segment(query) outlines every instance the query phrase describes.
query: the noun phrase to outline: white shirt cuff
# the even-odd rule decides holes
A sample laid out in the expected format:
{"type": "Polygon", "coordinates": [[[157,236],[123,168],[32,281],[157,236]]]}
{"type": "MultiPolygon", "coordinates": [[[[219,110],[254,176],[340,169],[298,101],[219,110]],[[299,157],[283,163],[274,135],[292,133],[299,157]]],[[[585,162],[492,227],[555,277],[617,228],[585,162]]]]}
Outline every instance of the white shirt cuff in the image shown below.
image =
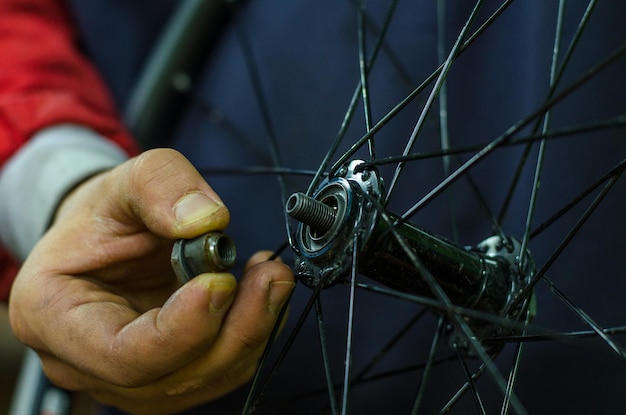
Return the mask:
{"type": "Polygon", "coordinates": [[[125,153],[113,143],[89,128],[70,124],[64,124],[47,128],[34,135],[4,166],[0,172],[0,241],[18,261],[23,261],[50,224],[58,204],[64,195],[83,180],[92,175],[120,164],[127,159],[125,153]]]}

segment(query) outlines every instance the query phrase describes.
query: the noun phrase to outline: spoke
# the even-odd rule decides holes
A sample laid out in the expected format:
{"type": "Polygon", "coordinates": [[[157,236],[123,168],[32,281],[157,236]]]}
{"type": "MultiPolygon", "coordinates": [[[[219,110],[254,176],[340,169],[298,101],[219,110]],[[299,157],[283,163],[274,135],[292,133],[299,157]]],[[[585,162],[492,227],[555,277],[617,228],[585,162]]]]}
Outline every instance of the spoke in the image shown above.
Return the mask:
{"type": "Polygon", "coordinates": [[[462,355],[456,343],[453,348],[456,353],[461,367],[466,378],[467,385],[468,385],[475,403],[477,409],[480,414],[486,415],[484,405],[476,387],[473,376],[470,372],[464,357],[462,355]]]}
{"type": "Polygon", "coordinates": [[[532,291],[537,283],[542,280],[546,273],[560,256],[572,240],[578,233],[583,226],[615,184],[623,171],[623,168],[619,174],[611,176],[600,193],[596,197],[592,203],[583,214],[561,242],[552,255],[548,259],[541,269],[534,275],[528,285],[517,294],[517,298],[513,301],[511,308],[519,306],[528,296],[532,291]]]}
{"type": "Polygon", "coordinates": [[[187,95],[194,108],[197,108],[206,118],[208,122],[224,131],[234,141],[240,143],[243,147],[246,154],[251,154],[256,156],[261,164],[267,165],[271,164],[271,158],[267,157],[263,148],[259,146],[252,140],[238,127],[236,123],[229,119],[225,113],[219,108],[203,100],[195,94],[188,93],[187,95]]]}
{"type": "MultiPolygon", "coordinates": [[[[551,131],[544,134],[533,135],[516,138],[512,138],[500,146],[503,147],[509,147],[537,142],[545,138],[549,140],[562,139],[570,139],[577,138],[578,135],[617,128],[622,128],[626,126],[626,115],[621,115],[603,120],[583,125],[566,128],[561,130],[551,131]]],[[[489,144],[483,143],[469,146],[451,148],[446,150],[428,152],[428,153],[417,152],[403,156],[391,156],[363,162],[358,168],[365,170],[378,166],[394,164],[401,162],[413,161],[444,157],[478,152],[489,144]]]]}
{"type": "Polygon", "coordinates": [[[315,175],[317,171],[310,170],[282,167],[256,166],[250,166],[246,167],[235,167],[231,168],[225,167],[209,167],[199,168],[198,171],[205,176],[232,176],[263,175],[294,176],[307,176],[311,177],[315,175]]]}
{"type": "Polygon", "coordinates": [[[530,235],[532,239],[547,229],[558,220],[600,186],[613,178],[617,179],[626,169],[626,158],[602,178],[587,188],[576,197],[534,230],[530,235]]]}
{"type": "Polygon", "coordinates": [[[426,365],[425,365],[421,380],[411,413],[413,415],[417,415],[419,411],[426,389],[430,377],[431,371],[435,363],[435,355],[439,342],[442,331],[443,333],[445,320],[441,317],[439,319],[438,326],[433,337],[426,365]]]}
{"type": "MultiPolygon", "coordinates": [[[[435,71],[418,86],[403,100],[394,107],[377,123],[372,127],[371,131],[367,133],[353,144],[333,165],[329,171],[333,173],[340,169],[347,161],[351,159],[354,155],[369,139],[372,136],[385,126],[392,119],[408,105],[432,83],[436,80],[443,69],[444,64],[441,64],[435,71]]],[[[486,29],[512,4],[514,0],[506,0],[474,33],[464,43],[459,52],[459,56],[477,39],[483,34],[486,29]]],[[[356,100],[356,96],[361,89],[357,88],[354,100],[356,100]]],[[[328,166],[324,163],[323,170],[328,166]]]]}
{"type": "MultiPolygon", "coordinates": [[[[266,359],[263,359],[263,365],[260,364],[255,374],[242,414],[246,415],[254,412],[264,393],[278,371],[288,353],[291,349],[295,340],[298,335],[317,300],[323,287],[329,277],[326,277],[314,290],[300,315],[298,320],[285,343],[278,356],[274,362],[262,386],[260,383],[261,372],[265,364],[266,359]]],[[[274,330],[278,331],[281,320],[278,320],[274,330]]],[[[269,344],[265,347],[264,355],[270,351],[269,344]]],[[[284,307],[285,311],[288,308],[284,307]]]]}
{"type": "MultiPolygon", "coordinates": [[[[395,369],[391,369],[364,377],[358,380],[352,380],[352,386],[354,386],[377,381],[383,379],[393,378],[403,374],[424,370],[428,363],[421,363],[423,364],[408,365],[404,365],[400,368],[395,369]]],[[[326,388],[311,391],[303,394],[297,395],[292,398],[297,401],[321,395],[327,393],[326,388]]],[[[446,364],[457,360],[456,356],[447,356],[449,357],[438,358],[434,359],[432,366],[434,367],[446,364]]],[[[337,382],[334,387],[336,391],[340,390],[343,386],[337,382]]]]}
{"type": "Polygon", "coordinates": [[[553,294],[557,296],[571,311],[603,339],[606,344],[616,353],[622,358],[626,360],[626,355],[620,346],[611,339],[608,334],[605,333],[603,328],[598,325],[586,312],[579,307],[556,286],[551,280],[544,276],[543,280],[548,286],[553,294]]]}
{"type": "MultiPolygon", "coordinates": [[[[520,267],[525,263],[528,243],[530,235],[534,214],[536,210],[538,191],[544,164],[547,139],[543,138],[540,142],[535,171],[531,192],[524,233],[522,238],[519,257],[517,260],[520,267]]],[[[550,89],[555,85],[555,81],[559,51],[559,46],[561,41],[565,0],[560,0],[559,4],[556,29],[550,73],[550,89]]],[[[551,107],[544,115],[542,122],[541,133],[545,134],[549,129],[551,118],[551,107]]]]}
{"type": "MultiPolygon", "coordinates": [[[[471,13],[460,32],[449,54],[446,59],[428,98],[421,112],[416,124],[404,150],[403,155],[406,155],[410,153],[422,128],[427,115],[430,111],[432,106],[440,91],[456,58],[461,50],[470,28],[476,17],[482,5],[483,0],[478,0],[475,5],[471,13]]],[[[388,190],[388,199],[392,195],[401,174],[404,168],[405,163],[400,163],[397,167],[388,190]]]]}
{"type": "MultiPolygon", "coordinates": [[[[590,0],[588,4],[587,8],[580,21],[576,31],[564,56],[563,61],[560,66],[558,71],[551,76],[551,84],[549,92],[546,99],[548,100],[552,98],[575,50],[588,23],[597,0],[590,0]]],[[[526,162],[530,149],[528,145],[520,159],[516,173],[510,186],[509,190],[499,214],[499,220],[502,222],[508,211],[509,206],[519,182],[523,168],[526,162]]],[[[560,3],[558,13],[557,26],[562,25],[562,13],[565,11],[560,3]]],[[[540,124],[538,123],[534,131],[537,132],[540,124]]],[[[560,33],[561,29],[557,28],[557,33],[560,33]]],[[[553,55],[553,68],[554,66],[555,58],[553,55]]]]}
{"type": "MultiPolygon", "coordinates": [[[[536,140],[527,142],[516,168],[511,183],[508,187],[508,191],[504,199],[502,206],[498,215],[498,222],[501,223],[504,221],[517,190],[520,181],[530,153],[533,147],[532,145],[536,140]]],[[[538,136],[539,140],[543,140],[544,137],[538,136]]]]}
{"type": "MultiPolygon", "coordinates": [[[[260,359],[246,399],[242,413],[245,415],[253,413],[262,393],[257,396],[257,392],[259,385],[261,373],[268,362],[269,354],[272,347],[280,331],[280,322],[282,322],[287,313],[288,307],[292,294],[291,294],[289,299],[282,308],[280,312],[276,323],[273,328],[268,341],[265,347],[262,355],[260,359]]],[[[275,366],[273,370],[277,370],[279,366],[275,366]]]]}
{"type": "Polygon", "coordinates": [[[358,283],[357,287],[365,290],[418,304],[443,314],[450,315],[455,314],[467,319],[472,319],[489,323],[502,327],[504,329],[519,330],[523,329],[523,324],[501,316],[455,305],[447,305],[438,300],[428,297],[411,294],[376,285],[358,283]]]}
{"type": "MultiPolygon", "coordinates": [[[[420,364],[408,366],[397,369],[375,374],[362,379],[360,383],[370,382],[396,376],[402,374],[413,372],[425,369],[429,362],[420,364]]],[[[450,357],[437,358],[432,362],[432,366],[434,367],[456,361],[456,356],[448,356],[450,357]]]]}
{"type": "MultiPolygon", "coordinates": [[[[448,151],[451,147],[448,124],[448,105],[447,82],[443,82],[439,95],[439,115],[440,143],[442,151],[448,151]]],[[[445,54],[447,42],[446,30],[447,26],[446,22],[447,16],[445,0],[437,0],[437,37],[438,41],[437,48],[439,62],[445,61],[445,54]]],[[[454,195],[451,189],[447,193],[447,202],[451,233],[453,242],[459,242],[459,234],[455,210],[454,195]]],[[[448,177],[451,172],[451,162],[452,160],[450,156],[443,156],[442,160],[444,177],[448,177]]]]}
{"type": "MultiPolygon", "coordinates": [[[[317,174],[311,182],[307,191],[307,195],[311,195],[323,177],[330,162],[345,137],[347,131],[355,112],[361,91],[360,81],[356,87],[341,125],[338,134],[326,154],[318,169],[317,174]]],[[[382,30],[378,37],[366,67],[366,76],[373,66],[384,43],[384,40],[392,18],[395,14],[395,10],[398,0],[392,0],[389,4],[386,14],[384,25],[382,30]]]]}
{"type": "Polygon", "coordinates": [[[328,353],[326,332],[323,317],[322,307],[320,297],[318,296],[315,303],[318,326],[318,330],[323,362],[325,376],[327,387],[327,391],[332,415],[338,414],[336,404],[335,390],[330,369],[330,361],[328,353]]]}
{"type": "Polygon", "coordinates": [[[349,396],[351,382],[350,377],[352,362],[352,344],[353,334],[354,312],[357,273],[355,272],[358,268],[358,256],[359,248],[358,244],[359,238],[359,233],[358,231],[354,233],[353,243],[353,247],[350,289],[347,336],[344,375],[342,401],[342,408],[341,413],[345,415],[348,413],[349,396]]]}
{"type": "MultiPolygon", "coordinates": [[[[399,77],[402,82],[409,87],[412,87],[416,84],[411,79],[410,75],[398,56],[389,45],[388,42],[383,42],[381,46],[382,50],[387,58],[393,66],[399,77]]],[[[366,29],[377,38],[380,36],[381,30],[376,24],[376,23],[366,12],[365,15],[367,25],[366,29]]],[[[393,0],[389,3],[392,8],[397,4],[397,0],[393,0]]],[[[360,0],[350,0],[357,7],[360,0]]],[[[385,20],[384,26],[388,26],[389,22],[385,20]]]]}
{"type": "Polygon", "coordinates": [[[437,196],[455,182],[497,148],[510,141],[514,135],[538,117],[542,116],[546,111],[578,89],[581,86],[596,76],[623,55],[626,51],[626,43],[624,43],[607,58],[591,69],[584,75],[558,94],[546,102],[537,110],[527,117],[519,121],[500,136],[495,139],[478,152],[409,209],[402,217],[403,220],[407,220],[415,214],[430,201],[437,196]]]}
{"type": "MultiPolygon", "coordinates": [[[[508,415],[510,407],[511,402],[510,400],[513,393],[518,374],[524,343],[521,342],[516,345],[516,348],[512,367],[509,373],[509,376],[507,384],[507,391],[505,395],[504,401],[502,406],[501,415],[508,415]]],[[[530,309],[527,306],[526,311],[526,315],[524,328],[521,334],[523,336],[525,335],[529,323],[532,317],[530,309]]]]}
{"type": "Polygon", "coordinates": [[[354,378],[353,383],[357,383],[366,377],[368,373],[370,373],[380,360],[386,356],[390,351],[415,325],[425,314],[428,308],[422,308],[406,325],[394,335],[369,362],[361,370],[354,378]]]}
{"type": "Polygon", "coordinates": [[[549,98],[553,96],[560,81],[572,57],[581,38],[583,33],[587,26],[593,11],[597,3],[597,0],[590,0],[585,11],[582,16],[576,31],[565,54],[562,62],[554,78],[553,84],[550,89],[549,98]]]}
{"type": "MultiPolygon", "coordinates": [[[[359,68],[361,91],[365,120],[366,132],[370,132],[372,125],[372,118],[370,97],[369,92],[368,71],[366,61],[366,21],[365,16],[366,4],[366,0],[360,0],[358,8],[358,41],[359,63],[359,68]]],[[[370,158],[375,158],[376,154],[375,147],[375,139],[373,135],[368,141],[370,158]]]]}
{"type": "MultiPolygon", "coordinates": [[[[268,141],[268,145],[274,167],[280,168],[283,164],[274,123],[270,113],[268,101],[263,88],[260,76],[260,71],[256,61],[251,43],[251,39],[244,25],[235,25],[236,30],[239,40],[247,69],[252,82],[253,92],[261,114],[264,126],[266,130],[268,141]]],[[[281,196],[281,201],[285,204],[288,196],[285,181],[283,175],[277,175],[281,196]]],[[[291,227],[291,222],[286,212],[284,212],[284,222],[289,239],[293,233],[291,227]]]]}
{"type": "MultiPolygon", "coordinates": [[[[506,336],[495,338],[486,338],[485,343],[493,344],[504,343],[536,342],[553,341],[566,341],[570,340],[591,338],[598,337],[598,333],[594,330],[587,330],[585,331],[555,332],[556,333],[526,334],[515,336],[506,336]]],[[[605,328],[601,331],[607,335],[621,335],[626,334],[626,326],[617,326],[619,327],[605,328]]]]}
{"type": "MultiPolygon", "coordinates": [[[[455,394],[448,402],[440,411],[439,414],[441,415],[449,413],[451,409],[455,406],[458,401],[467,391],[470,387],[470,383],[466,382],[455,394]]],[[[475,382],[484,372],[486,368],[483,363],[472,375],[470,378],[470,381],[475,382]]]]}
{"type": "Polygon", "coordinates": [[[268,259],[268,261],[270,261],[277,260],[284,251],[290,247],[289,243],[290,242],[286,240],[274,251],[268,259]]]}
{"type": "Polygon", "coordinates": [[[472,191],[484,213],[487,218],[491,223],[494,233],[502,238],[502,241],[507,241],[507,238],[497,218],[496,218],[479,187],[476,183],[471,174],[472,173],[468,173],[464,176],[470,186],[472,191]]]}

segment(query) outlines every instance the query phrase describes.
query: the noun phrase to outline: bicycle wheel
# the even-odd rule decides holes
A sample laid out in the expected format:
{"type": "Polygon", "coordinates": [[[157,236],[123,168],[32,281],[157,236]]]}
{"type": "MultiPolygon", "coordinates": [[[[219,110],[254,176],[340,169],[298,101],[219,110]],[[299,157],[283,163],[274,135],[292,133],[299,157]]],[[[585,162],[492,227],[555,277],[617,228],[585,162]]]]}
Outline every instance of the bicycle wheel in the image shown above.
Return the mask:
{"type": "Polygon", "coordinates": [[[626,317],[620,294],[626,286],[621,255],[626,199],[620,177],[625,167],[626,142],[623,133],[626,88],[622,80],[626,34],[619,23],[621,4],[501,1],[468,4],[360,1],[331,4],[292,2],[279,6],[254,1],[236,7],[233,26],[227,30],[206,68],[207,78],[194,89],[190,108],[173,144],[189,156],[233,210],[233,235],[244,253],[250,240],[278,247],[288,240],[291,248],[279,253],[293,265],[302,283],[292,301],[290,321],[263,358],[243,412],[352,413],[492,413],[603,412],[621,407],[623,387],[626,383],[626,360],[622,344],[626,317]]]}

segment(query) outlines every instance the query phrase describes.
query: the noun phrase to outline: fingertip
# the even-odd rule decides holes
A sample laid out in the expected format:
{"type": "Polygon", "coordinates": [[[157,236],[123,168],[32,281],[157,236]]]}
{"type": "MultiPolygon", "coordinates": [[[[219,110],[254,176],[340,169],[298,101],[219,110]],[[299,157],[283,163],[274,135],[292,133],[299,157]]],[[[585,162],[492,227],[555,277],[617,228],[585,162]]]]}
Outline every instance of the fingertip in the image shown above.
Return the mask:
{"type": "Polygon", "coordinates": [[[126,210],[132,219],[137,221],[157,235],[171,239],[192,238],[206,232],[225,229],[230,219],[229,212],[223,202],[189,160],[177,151],[170,149],[154,149],[147,151],[125,163],[119,170],[122,186],[118,186],[121,200],[125,200],[126,210]]]}
{"type": "Polygon", "coordinates": [[[212,195],[199,191],[192,191],[184,195],[174,204],[173,209],[177,233],[182,237],[187,235],[187,237],[211,231],[222,230],[228,225],[230,217],[229,212],[221,200],[212,195]]]}
{"type": "MultiPolygon", "coordinates": [[[[276,261],[264,261],[250,267],[246,272],[242,284],[255,286],[257,290],[265,292],[267,309],[272,315],[278,313],[289,299],[296,284],[292,270],[286,264],[276,261]]],[[[264,253],[259,253],[258,258],[264,258],[264,253]]]]}
{"type": "Polygon", "coordinates": [[[233,275],[225,273],[217,274],[200,274],[177,290],[164,305],[159,314],[157,324],[161,332],[177,332],[181,334],[186,333],[192,343],[212,340],[219,330],[223,318],[233,301],[237,290],[237,281],[233,275]],[[190,339],[195,337],[195,341],[190,339]]]}
{"type": "Polygon", "coordinates": [[[237,282],[234,276],[228,273],[208,273],[204,274],[201,274],[196,277],[190,282],[202,287],[208,295],[208,306],[211,313],[216,314],[222,314],[230,308],[235,296],[237,288],[237,282]]]}
{"type": "Polygon", "coordinates": [[[296,284],[292,281],[280,280],[275,281],[271,281],[269,285],[268,302],[268,308],[271,314],[278,314],[283,308],[286,303],[287,303],[296,284]]]}
{"type": "Polygon", "coordinates": [[[281,258],[275,255],[274,251],[265,250],[261,250],[263,251],[258,251],[251,256],[248,260],[244,269],[244,272],[248,270],[261,263],[270,261],[274,261],[278,263],[283,263],[281,258]]]}

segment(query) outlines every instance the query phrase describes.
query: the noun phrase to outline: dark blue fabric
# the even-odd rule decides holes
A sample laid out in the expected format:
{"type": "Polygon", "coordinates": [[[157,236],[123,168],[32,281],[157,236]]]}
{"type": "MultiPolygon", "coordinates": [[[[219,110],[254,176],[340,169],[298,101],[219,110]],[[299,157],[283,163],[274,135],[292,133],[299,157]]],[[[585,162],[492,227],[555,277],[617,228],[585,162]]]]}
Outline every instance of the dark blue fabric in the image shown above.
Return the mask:
{"type": "Polygon", "coordinates": [[[116,0],[86,0],[78,1],[70,0],[82,37],[82,42],[84,47],[103,74],[116,100],[121,106],[128,99],[133,86],[143,67],[144,63],[160,33],[179,1],[175,0],[136,0],[132,1],[116,0]]]}
{"type": "MultiPolygon", "coordinates": [[[[235,22],[249,38],[283,161],[285,166],[314,169],[335,136],[358,79],[355,10],[351,2],[295,1],[283,2],[248,1],[236,14],[235,22]]],[[[488,142],[542,105],[547,94],[556,2],[536,1],[516,2],[473,48],[463,54],[453,68],[448,82],[450,133],[455,145],[488,142]]],[[[236,29],[229,28],[208,62],[176,135],[169,144],[184,152],[199,169],[251,165],[271,165],[267,129],[236,29]]],[[[570,348],[559,343],[527,346],[517,392],[530,413],[605,413],[621,408],[621,392],[626,384],[626,363],[613,358],[604,345],[590,344],[570,348]],[[588,365],[584,358],[586,350],[601,351],[599,357],[588,365]],[[573,375],[596,382],[572,382],[573,375]],[[560,390],[558,398],[551,391],[560,390]]],[[[149,48],[175,1],[151,1],[75,0],[87,47],[123,105],[149,48]]],[[[626,270],[621,259],[624,244],[619,226],[623,229],[626,200],[623,190],[610,198],[614,208],[603,210],[599,218],[583,229],[587,244],[572,246],[567,254],[574,258],[554,270],[551,277],[606,325],[617,324],[626,313],[619,306],[626,284],[626,270]]],[[[393,53],[383,52],[371,76],[374,120],[377,120],[410,90],[389,58],[397,55],[414,86],[438,66],[435,2],[400,2],[397,20],[387,42],[393,53]]],[[[233,211],[230,232],[235,238],[242,258],[261,248],[275,249],[286,239],[279,190],[274,176],[225,176],[209,173],[207,178],[233,211]]],[[[573,139],[548,151],[547,160],[566,161],[557,169],[546,167],[537,217],[542,220],[626,156],[623,130],[614,130],[608,136],[594,135],[586,141],[573,139]]],[[[552,129],[624,113],[626,102],[625,59],[576,93],[554,111],[552,129]]],[[[626,39],[623,17],[626,6],[616,0],[600,3],[561,84],[571,83],[626,39]]],[[[392,304],[364,294],[359,312],[359,342],[368,345],[353,360],[362,363],[415,312],[413,304],[392,304]]],[[[421,376],[412,372],[397,382],[381,382],[364,385],[352,413],[400,413],[421,376]]],[[[304,327],[305,340],[298,342],[280,376],[286,386],[323,382],[314,324],[304,327]]],[[[498,209],[522,148],[516,147],[487,160],[472,173],[490,207],[498,209]]],[[[461,244],[473,244],[488,236],[492,228],[466,182],[454,188],[461,244]]],[[[391,203],[400,213],[434,186],[442,175],[441,160],[418,162],[391,203]]],[[[379,154],[394,154],[401,151],[427,95],[421,97],[376,137],[379,154]]],[[[389,368],[410,364],[428,352],[432,322],[420,327],[384,365],[389,368]]],[[[537,294],[542,325],[554,328],[565,322],[586,329],[545,290],[537,294]]],[[[330,341],[341,341],[345,323],[345,290],[338,288],[325,299],[330,341]]],[[[440,198],[413,219],[421,225],[451,238],[445,198],[440,198]]],[[[545,261],[563,235],[565,226],[557,225],[530,246],[539,265],[545,261]]],[[[522,234],[528,197],[527,191],[515,198],[503,227],[512,235],[522,234]]],[[[448,2],[448,48],[463,25],[472,5],[462,2],[448,2]]],[[[279,389],[271,389],[267,413],[320,413],[308,400],[300,399],[298,409],[285,412],[279,389]]],[[[431,112],[424,126],[418,151],[438,148],[437,111],[431,112]]],[[[568,5],[563,44],[569,42],[584,6],[578,3],[568,5]]],[[[202,409],[235,414],[244,390],[202,409]]],[[[434,383],[462,385],[463,377],[456,365],[437,372],[434,383]]],[[[363,133],[362,108],[348,134],[352,141],[363,133]]],[[[286,177],[290,189],[304,190],[309,178],[286,177]]],[[[300,310],[309,293],[300,287],[295,296],[293,310],[300,310]]],[[[429,400],[445,400],[451,392],[429,388],[429,400]]],[[[522,174],[522,186],[528,189],[534,171],[527,167],[522,174]]],[[[485,16],[497,7],[489,0],[481,13],[485,16]]],[[[474,404],[468,396],[463,407],[473,411],[474,404]]],[[[371,6],[373,16],[385,7],[371,6]]],[[[371,43],[377,28],[367,32],[371,43]]],[[[344,356],[334,355],[339,368],[344,356]]]]}

